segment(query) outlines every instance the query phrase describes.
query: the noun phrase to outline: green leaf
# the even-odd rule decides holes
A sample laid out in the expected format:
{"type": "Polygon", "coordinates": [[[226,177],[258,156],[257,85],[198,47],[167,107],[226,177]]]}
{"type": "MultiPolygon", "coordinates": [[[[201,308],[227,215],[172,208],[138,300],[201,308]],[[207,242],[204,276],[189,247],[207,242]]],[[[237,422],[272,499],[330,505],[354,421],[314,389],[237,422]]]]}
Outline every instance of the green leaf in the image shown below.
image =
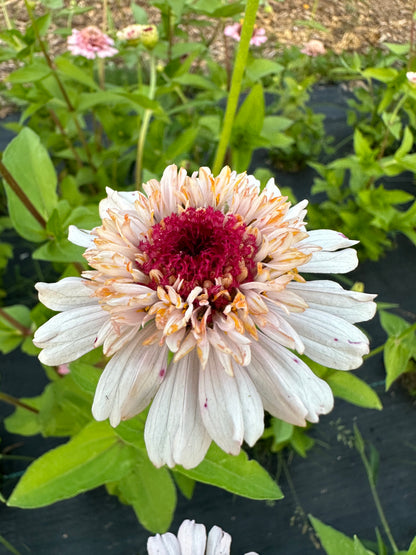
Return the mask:
{"type": "Polygon", "coordinates": [[[81,389],[90,394],[94,394],[97,386],[100,375],[100,371],[94,366],[90,364],[76,360],[78,361],[71,362],[69,366],[70,368],[71,376],[74,381],[81,389]]]}
{"type": "Polygon", "coordinates": [[[400,146],[395,153],[394,156],[395,159],[399,159],[401,158],[410,152],[413,146],[414,138],[412,133],[408,126],[407,125],[404,131],[402,142],[400,146]]]}
{"type": "MultiPolygon", "coordinates": [[[[23,436],[32,436],[41,433],[41,426],[39,420],[38,414],[34,413],[27,409],[18,406],[13,413],[4,420],[4,424],[6,429],[9,433],[22,435],[23,436]]],[[[41,400],[41,396],[30,398],[24,398],[18,399],[23,403],[36,409],[40,409],[41,400]]]]}
{"type": "Polygon", "coordinates": [[[381,325],[388,335],[397,337],[398,336],[409,328],[409,323],[402,318],[394,314],[392,314],[384,310],[380,310],[379,313],[380,321],[381,325]]]}
{"type": "MultiPolygon", "coordinates": [[[[47,152],[41,143],[39,137],[30,128],[25,128],[8,145],[3,156],[3,163],[36,209],[47,221],[52,213],[58,201],[56,192],[57,180],[56,172],[47,152]]],[[[47,237],[44,228],[32,215],[7,184],[4,183],[8,201],[9,215],[16,230],[21,236],[30,241],[38,242],[43,240],[47,237]]]]}
{"type": "Polygon", "coordinates": [[[388,83],[392,81],[397,78],[398,74],[399,74],[397,70],[389,67],[390,68],[368,68],[363,71],[362,75],[367,78],[372,78],[380,81],[384,83],[388,83]]]}
{"type": "Polygon", "coordinates": [[[165,159],[170,163],[175,161],[179,162],[178,157],[188,154],[194,143],[198,133],[198,127],[190,127],[184,131],[177,137],[173,143],[171,143],[164,153],[165,159]]]}
{"type": "Polygon", "coordinates": [[[409,547],[408,554],[406,555],[416,555],[416,536],[412,541],[410,546],[409,547]]]}
{"type": "Polygon", "coordinates": [[[169,472],[166,468],[156,468],[147,458],[146,453],[145,456],[136,462],[132,471],[118,482],[117,487],[123,501],[131,504],[136,514],[138,519],[145,528],[155,533],[162,533],[166,532],[171,524],[177,500],[176,490],[169,472]]]}
{"type": "Polygon", "coordinates": [[[339,371],[335,370],[330,374],[324,377],[325,379],[330,386],[334,395],[358,406],[373,409],[381,410],[382,406],[381,402],[376,392],[367,384],[362,380],[350,372],[339,371]]]}
{"type": "Polygon", "coordinates": [[[130,6],[135,22],[135,23],[140,24],[147,24],[148,22],[148,16],[146,10],[134,2],[132,2],[130,6]]]}
{"type": "Polygon", "coordinates": [[[258,81],[262,78],[268,75],[279,73],[284,69],[282,65],[278,63],[268,59],[260,58],[254,58],[251,62],[246,68],[246,74],[249,79],[254,82],[258,81]]]}
{"type": "Polygon", "coordinates": [[[415,326],[411,326],[397,337],[389,337],[384,348],[384,361],[386,372],[386,390],[388,390],[393,382],[403,373],[406,372],[409,361],[413,355],[415,347],[415,326]]]}
{"type": "Polygon", "coordinates": [[[184,86],[188,86],[198,88],[210,90],[216,89],[216,85],[212,81],[205,77],[195,74],[187,73],[182,75],[176,76],[173,80],[174,83],[184,86]]]}
{"type": "MultiPolygon", "coordinates": [[[[357,127],[354,133],[354,150],[358,157],[362,160],[367,159],[372,157],[373,153],[367,140],[357,127]]],[[[335,167],[335,164],[332,165],[335,167]]]]}
{"type": "MultiPolygon", "coordinates": [[[[0,315],[0,351],[6,354],[10,352],[17,347],[24,340],[24,336],[21,330],[13,326],[7,319],[0,315]]],[[[26,328],[30,329],[31,323],[30,312],[28,308],[22,305],[16,305],[4,308],[3,311],[19,323],[26,328]]]]}
{"type": "Polygon", "coordinates": [[[38,81],[44,78],[52,72],[48,65],[44,62],[38,61],[34,61],[30,65],[21,67],[10,74],[7,79],[9,81],[16,84],[21,83],[30,83],[38,81]]]}
{"type": "Polygon", "coordinates": [[[86,71],[73,64],[67,57],[61,56],[55,59],[55,63],[59,71],[68,77],[92,89],[99,90],[99,86],[98,85],[91,76],[86,73],[86,71]]]}
{"type": "Polygon", "coordinates": [[[138,449],[146,449],[144,439],[144,429],[147,413],[147,409],[141,413],[130,419],[123,421],[115,428],[115,432],[124,442],[129,444],[138,449]]]}
{"type": "Polygon", "coordinates": [[[232,493],[253,499],[264,500],[275,500],[283,498],[283,494],[278,486],[265,470],[255,460],[248,460],[247,454],[242,450],[238,456],[228,455],[213,443],[210,448],[204,460],[195,469],[185,469],[181,467],[175,467],[176,471],[198,481],[220,487],[232,493]]]}
{"type": "Polygon", "coordinates": [[[118,441],[117,437],[109,424],[101,422],[92,422],[66,444],[53,449],[40,457],[30,465],[12,493],[8,501],[9,506],[24,508],[33,508],[42,507],[77,495],[82,492],[95,488],[107,482],[118,480],[124,477],[131,469],[136,451],[118,441]]]}
{"type": "Polygon", "coordinates": [[[371,552],[365,548],[356,535],[354,535],[354,555],[375,555],[371,552]]]}
{"type": "Polygon", "coordinates": [[[171,472],[176,484],[182,493],[187,499],[191,499],[193,494],[196,482],[192,479],[173,470],[171,472]]]}
{"type": "Polygon", "coordinates": [[[309,519],[315,531],[318,536],[323,547],[328,555],[356,555],[355,553],[354,540],[336,530],[330,526],[323,523],[313,516],[309,515],[309,519]]]}

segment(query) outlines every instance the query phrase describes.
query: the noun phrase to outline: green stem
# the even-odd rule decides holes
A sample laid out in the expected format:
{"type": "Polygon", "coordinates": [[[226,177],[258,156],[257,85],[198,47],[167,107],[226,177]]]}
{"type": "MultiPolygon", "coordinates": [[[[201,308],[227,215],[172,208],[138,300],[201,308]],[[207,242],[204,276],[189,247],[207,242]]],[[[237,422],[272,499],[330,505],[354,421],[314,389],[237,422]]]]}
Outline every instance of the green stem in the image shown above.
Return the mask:
{"type": "MultiPolygon", "coordinates": [[[[137,190],[140,190],[142,183],[142,174],[143,158],[144,146],[149,125],[152,114],[152,109],[146,109],[143,116],[137,145],[136,166],[135,178],[137,190]]],[[[149,92],[148,96],[150,100],[153,100],[155,94],[156,84],[156,64],[154,55],[150,52],[150,73],[149,92]]]]}
{"type": "Polygon", "coordinates": [[[394,553],[398,553],[399,550],[393,537],[387,520],[379,498],[374,479],[374,475],[372,469],[365,452],[365,445],[357,426],[354,426],[356,438],[356,447],[360,455],[365,468],[373,499],[382,525],[385,533],[390,543],[394,553]]]}
{"type": "Polygon", "coordinates": [[[84,148],[90,166],[95,170],[97,169],[92,160],[92,156],[84,133],[79,123],[75,109],[60,78],[56,68],[46,49],[45,45],[40,36],[35,19],[33,16],[32,10],[28,3],[28,0],[25,0],[26,9],[30,18],[35,36],[44,57],[55,79],[70,113],[72,115],[78,134],[80,140],[84,148]]]}
{"type": "Polygon", "coordinates": [[[222,167],[231,136],[233,123],[238,104],[242,81],[246,65],[250,43],[253,33],[259,1],[260,0],[247,0],[247,2],[241,34],[241,38],[236,55],[235,63],[227,105],[224,117],[223,126],[213,166],[213,174],[217,175],[220,171],[222,167]]]}
{"type": "Polygon", "coordinates": [[[4,20],[5,18],[6,28],[9,30],[13,29],[12,28],[11,22],[9,17],[6,4],[4,0],[1,0],[1,4],[4,20]]]}
{"type": "Polygon", "coordinates": [[[0,400],[12,405],[16,407],[20,407],[33,413],[38,414],[39,410],[27,404],[12,396],[2,392],[0,392],[0,400]]]}
{"type": "Polygon", "coordinates": [[[63,126],[54,110],[50,108],[48,108],[49,113],[56,126],[57,126],[67,145],[69,149],[70,149],[74,156],[75,161],[79,170],[83,165],[83,164],[72,142],[68,136],[63,126]]]}
{"type": "Polygon", "coordinates": [[[4,309],[0,307],[0,317],[7,321],[9,323],[15,328],[22,333],[23,336],[30,336],[31,334],[32,333],[30,329],[24,326],[13,317],[8,314],[4,309]]]}
{"type": "Polygon", "coordinates": [[[3,163],[4,162],[0,161],[0,173],[3,177],[7,183],[26,208],[32,215],[40,224],[44,229],[46,226],[46,222],[42,215],[38,211],[25,193],[3,163]]]}
{"type": "Polygon", "coordinates": [[[378,347],[372,350],[366,355],[363,356],[364,361],[365,360],[383,351],[385,347],[385,344],[383,344],[378,347]]]}

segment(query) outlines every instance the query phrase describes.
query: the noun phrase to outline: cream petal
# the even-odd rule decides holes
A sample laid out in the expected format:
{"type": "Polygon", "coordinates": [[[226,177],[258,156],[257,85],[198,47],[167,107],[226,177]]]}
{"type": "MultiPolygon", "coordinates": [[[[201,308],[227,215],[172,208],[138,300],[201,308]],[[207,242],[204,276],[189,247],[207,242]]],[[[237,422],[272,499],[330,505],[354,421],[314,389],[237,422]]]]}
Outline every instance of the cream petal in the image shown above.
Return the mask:
{"type": "Polygon", "coordinates": [[[206,530],[204,525],[195,523],[195,521],[185,520],[180,527],[177,535],[181,549],[181,555],[205,555],[206,537],[206,530]]]}
{"type": "Polygon", "coordinates": [[[206,555],[229,555],[230,553],[231,542],[232,540],[230,535],[217,526],[213,526],[209,532],[207,542],[206,555]]]}
{"type": "Polygon", "coordinates": [[[55,283],[49,283],[39,282],[34,285],[39,293],[39,301],[52,310],[59,311],[69,310],[77,307],[89,305],[98,305],[97,300],[91,297],[92,289],[86,285],[87,281],[81,278],[75,277],[67,277],[55,283]]]}
{"type": "Polygon", "coordinates": [[[338,273],[338,274],[350,272],[356,268],[358,264],[358,259],[356,251],[348,248],[337,252],[330,252],[324,251],[314,252],[311,259],[306,263],[299,266],[299,271],[303,273],[338,273]]]}
{"type": "Polygon", "coordinates": [[[112,210],[125,212],[129,212],[134,211],[134,204],[138,197],[138,191],[126,192],[119,192],[112,189],[108,187],[106,187],[107,198],[104,198],[99,204],[99,210],[100,218],[104,219],[109,217],[108,210],[112,210]]]}
{"type": "Polygon", "coordinates": [[[244,438],[244,427],[243,408],[236,379],[223,370],[214,348],[211,353],[205,368],[200,374],[199,387],[199,399],[203,422],[209,434],[219,447],[228,453],[236,455],[240,452],[240,448],[244,438]]]}
{"type": "Polygon", "coordinates": [[[264,411],[261,398],[250,377],[247,369],[238,365],[234,365],[234,374],[237,385],[242,408],[242,413],[244,424],[244,440],[252,447],[263,433],[264,429],[264,411]]]}
{"type": "Polygon", "coordinates": [[[92,410],[94,418],[99,421],[109,418],[112,426],[116,427],[120,422],[141,412],[150,402],[163,380],[166,373],[168,349],[157,344],[148,346],[143,344],[155,331],[154,325],[149,325],[142,330],[126,345],[113,356],[107,364],[101,376],[96,389],[92,410]]]}
{"type": "Polygon", "coordinates": [[[73,361],[93,349],[96,337],[102,325],[105,325],[110,316],[98,305],[93,306],[83,306],[66,311],[56,315],[35,331],[33,343],[44,350],[38,355],[42,363],[49,365],[57,365],[73,361]]]}
{"type": "Polygon", "coordinates": [[[153,537],[149,537],[147,543],[147,549],[148,555],[182,555],[180,546],[178,540],[174,534],[170,533],[166,533],[162,535],[157,534],[157,535],[153,537]]]}
{"type": "Polygon", "coordinates": [[[359,367],[362,363],[362,357],[369,352],[369,341],[363,332],[347,321],[326,312],[310,308],[301,314],[284,315],[287,320],[299,334],[305,346],[305,354],[313,360],[323,365],[342,370],[350,370],[359,367]]]}
{"type": "Polygon", "coordinates": [[[334,230],[324,229],[314,230],[308,231],[308,237],[299,242],[298,245],[301,250],[303,246],[308,245],[319,246],[325,251],[334,251],[352,246],[360,242],[358,241],[349,239],[343,234],[334,230]]]}
{"type": "Polygon", "coordinates": [[[325,381],[317,377],[304,362],[288,350],[276,344],[261,333],[259,333],[259,340],[253,353],[253,357],[256,362],[255,376],[252,372],[252,366],[247,369],[261,395],[266,408],[275,416],[290,423],[298,425],[305,425],[304,419],[314,422],[318,422],[318,416],[329,412],[333,407],[333,395],[330,387],[325,381]],[[267,394],[267,399],[262,395],[267,394]],[[284,403],[280,404],[283,398],[284,403]]]}
{"type": "Polygon", "coordinates": [[[167,370],[166,378],[159,389],[150,408],[145,427],[145,441],[149,457],[155,466],[159,467],[166,464],[170,467],[180,464],[186,468],[192,468],[198,465],[204,457],[211,441],[206,431],[201,418],[198,400],[199,361],[195,350],[176,363],[171,364],[167,370]]]}
{"type": "Polygon", "coordinates": [[[306,301],[310,308],[316,309],[327,312],[344,319],[351,323],[366,321],[373,317],[377,308],[376,303],[372,302],[376,295],[353,291],[345,290],[338,283],[327,280],[316,280],[303,283],[292,282],[287,287],[288,290],[294,291],[302,297],[306,301]]]}
{"type": "Polygon", "coordinates": [[[87,248],[91,248],[95,246],[94,241],[94,237],[89,230],[84,230],[80,229],[73,225],[70,225],[68,229],[68,240],[74,244],[80,246],[87,248]]]}

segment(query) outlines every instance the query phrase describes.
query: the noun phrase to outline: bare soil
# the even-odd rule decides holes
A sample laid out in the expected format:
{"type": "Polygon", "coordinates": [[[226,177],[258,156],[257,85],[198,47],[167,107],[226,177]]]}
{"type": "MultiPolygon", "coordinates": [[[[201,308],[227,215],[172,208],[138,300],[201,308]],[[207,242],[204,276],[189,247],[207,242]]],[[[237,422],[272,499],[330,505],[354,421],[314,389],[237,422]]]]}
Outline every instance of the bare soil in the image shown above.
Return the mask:
{"type": "MultiPolygon", "coordinates": [[[[314,38],[322,40],[327,48],[340,52],[344,50],[360,50],[370,46],[376,46],[384,42],[404,43],[410,40],[412,21],[412,14],[416,8],[416,0],[263,0],[258,13],[258,25],[267,29],[269,45],[302,45],[308,40],[314,38]]],[[[24,28],[27,23],[27,17],[24,0],[3,0],[0,12],[0,29],[7,28],[6,10],[9,21],[18,28],[24,28]]],[[[82,15],[74,16],[72,23],[74,27],[81,27],[92,24],[102,27],[103,21],[103,0],[77,1],[77,6],[86,6],[95,8],[82,15]]],[[[119,28],[134,22],[130,8],[131,0],[108,0],[108,5],[115,27],[119,28]]],[[[135,2],[149,11],[150,23],[158,23],[158,10],[150,7],[151,2],[139,0],[135,2]]],[[[66,0],[68,7],[72,0],[66,0]]]]}
{"type": "MultiPolygon", "coordinates": [[[[258,26],[266,29],[268,40],[262,49],[262,54],[266,57],[273,58],[285,47],[289,45],[301,46],[311,39],[320,39],[327,49],[331,49],[338,53],[345,51],[365,52],[368,48],[381,46],[384,42],[405,43],[413,40],[414,26],[415,22],[412,16],[416,9],[416,0],[263,0],[258,12],[258,26]]],[[[107,3],[111,18],[110,30],[114,31],[134,22],[130,6],[132,0],[95,0],[91,1],[79,0],[76,5],[91,7],[91,10],[70,20],[66,17],[61,20],[61,25],[79,28],[92,24],[104,28],[103,22],[104,6],[107,3]]],[[[1,0],[0,5],[0,31],[10,26],[23,30],[28,25],[28,17],[23,0],[1,0]]],[[[221,61],[224,56],[224,43],[221,24],[203,28],[212,44],[212,52],[221,61]]],[[[54,26],[48,39],[50,50],[54,53],[59,53],[65,50],[65,42],[54,26]]],[[[159,24],[160,11],[151,7],[151,2],[143,0],[136,0],[137,4],[146,9],[149,15],[149,22],[159,24]]],[[[15,66],[14,62],[0,62],[0,78],[4,78],[15,66]]],[[[183,26],[193,39],[197,41],[200,31],[191,21],[183,26]]],[[[36,11],[42,14],[43,6],[37,1],[36,11]]],[[[65,5],[69,6],[73,0],[65,0],[65,5]]],[[[0,118],[3,114],[1,108],[0,98],[0,118]]]]}

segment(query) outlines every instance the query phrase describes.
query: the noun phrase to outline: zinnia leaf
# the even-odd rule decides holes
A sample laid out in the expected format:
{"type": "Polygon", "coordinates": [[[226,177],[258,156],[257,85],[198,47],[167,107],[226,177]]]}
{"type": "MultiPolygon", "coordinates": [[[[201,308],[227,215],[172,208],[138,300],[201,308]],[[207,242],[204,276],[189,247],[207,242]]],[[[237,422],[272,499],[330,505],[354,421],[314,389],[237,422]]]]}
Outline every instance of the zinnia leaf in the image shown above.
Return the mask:
{"type": "Polygon", "coordinates": [[[101,422],[91,422],[78,434],[72,438],[69,442],[46,453],[30,465],[8,500],[8,505],[23,508],[35,508],[45,506],[61,500],[73,497],[80,493],[97,487],[107,482],[119,480],[129,472],[137,452],[132,448],[119,441],[114,431],[109,424],[101,422]]]}
{"type": "Polygon", "coordinates": [[[283,498],[283,494],[277,484],[260,464],[253,460],[249,460],[246,453],[242,450],[238,456],[228,455],[213,443],[210,448],[204,460],[194,469],[187,469],[177,466],[174,470],[200,482],[209,484],[220,487],[228,491],[248,498],[262,500],[277,500],[283,498]]]}

